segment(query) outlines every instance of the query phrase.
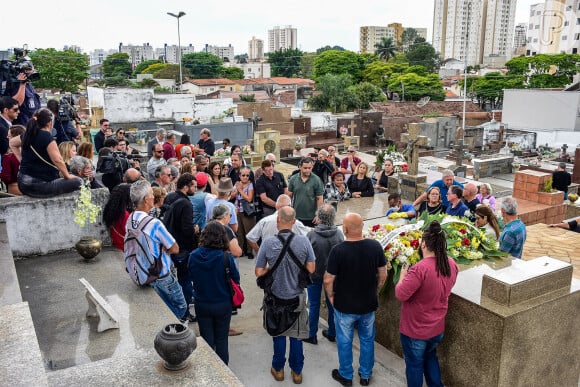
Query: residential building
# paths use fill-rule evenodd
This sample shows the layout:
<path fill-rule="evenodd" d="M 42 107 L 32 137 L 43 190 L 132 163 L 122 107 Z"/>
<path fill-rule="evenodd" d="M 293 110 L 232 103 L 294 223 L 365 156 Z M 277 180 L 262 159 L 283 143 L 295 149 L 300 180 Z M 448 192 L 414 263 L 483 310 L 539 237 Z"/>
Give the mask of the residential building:
<path fill-rule="evenodd" d="M 271 52 L 288 49 L 297 49 L 297 28 L 292 28 L 291 24 L 282 28 L 276 26 L 272 29 L 268 31 L 268 45 L 269 52 Z"/>
<path fill-rule="evenodd" d="M 214 46 L 206 44 L 205 47 L 204 51 L 215 55 L 219 57 L 223 62 L 230 61 L 230 62 L 234 61 L 234 49 L 230 43 L 228 46 Z"/>
<path fill-rule="evenodd" d="M 510 54 L 513 38 L 516 0 L 435 0 L 433 28 L 433 46 L 442 56 L 443 60 L 452 58 L 467 62 L 468 65 L 478 65 L 484 63 L 484 57 L 506 56 Z"/>
<path fill-rule="evenodd" d="M 526 55 L 568 53 L 578 53 L 580 45 L 580 8 L 578 2 L 573 0 L 548 0 L 544 2 L 536 4 L 530 6 L 530 14 L 527 38 Z"/>
<path fill-rule="evenodd" d="M 417 36 L 421 37 L 426 40 L 427 40 L 427 28 L 412 27 L 408 27 L 404 29 L 411 28 L 412 28 L 417 31 Z"/>
<path fill-rule="evenodd" d="M 375 47 L 376 44 L 381 42 L 382 38 L 392 38 L 395 45 L 397 41 L 397 31 L 395 28 L 387 26 L 361 26 L 359 30 L 360 30 L 359 41 L 359 53 L 374 53 L 376 48 Z"/>
<path fill-rule="evenodd" d="M 402 41 L 402 36 L 404 29 L 401 23 L 392 23 L 388 24 L 388 27 L 393 29 L 394 31 L 395 38 L 396 42 L 400 44 Z"/>
<path fill-rule="evenodd" d="M 526 47 L 527 37 L 526 38 L 527 31 L 527 27 L 526 23 L 518 23 L 515 28 L 513 48 L 513 56 L 525 55 L 526 51 Z"/>
<path fill-rule="evenodd" d="M 244 73 L 244 79 L 270 78 L 271 74 L 271 68 L 270 64 L 265 61 L 256 61 L 245 63 L 238 63 L 234 62 L 224 63 L 224 67 L 234 67 L 242 69 Z"/>
<path fill-rule="evenodd" d="M 101 65 L 106 58 L 111 54 L 112 54 L 118 51 L 115 50 L 114 50 L 95 49 L 95 50 L 89 53 L 90 66 Z"/>
<path fill-rule="evenodd" d="M 255 60 L 264 59 L 264 41 L 253 36 L 251 40 L 248 43 L 248 59 L 251 60 Z"/>
<path fill-rule="evenodd" d="M 178 45 L 169 45 L 166 43 L 163 48 L 157 48 L 155 51 L 155 59 L 159 59 L 163 60 L 164 59 L 166 63 L 177 64 L 179 63 L 178 56 Z M 186 46 L 181 46 L 181 54 L 182 56 L 187 54 L 194 53 L 194 45 L 190 44 Z"/>
<path fill-rule="evenodd" d="M 134 45 L 124 45 L 120 42 L 118 52 L 125 53 L 129 55 L 129 61 L 131 64 L 133 69 L 140 63 L 144 61 L 149 60 L 155 59 L 154 51 L 153 47 L 146 43 L 140 46 Z"/>
<path fill-rule="evenodd" d="M 214 92 L 219 91 L 229 91 L 227 92 L 235 91 L 239 86 L 236 82 L 229 79 L 223 78 L 216 78 L 214 79 L 188 79 L 183 82 L 182 90 L 195 95 L 207 95 Z"/>
<path fill-rule="evenodd" d="M 63 48 L 63 51 L 73 51 L 73 52 L 81 54 L 82 52 L 82 50 L 80 46 L 73 45 L 67 46 L 69 45 L 65 45 Z"/>

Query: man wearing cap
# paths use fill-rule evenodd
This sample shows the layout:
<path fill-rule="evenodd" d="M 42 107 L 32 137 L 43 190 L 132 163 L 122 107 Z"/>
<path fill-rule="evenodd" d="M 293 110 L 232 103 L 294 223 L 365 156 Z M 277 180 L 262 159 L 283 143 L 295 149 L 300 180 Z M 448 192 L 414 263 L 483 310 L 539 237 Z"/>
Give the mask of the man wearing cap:
<path fill-rule="evenodd" d="M 189 198 L 193 206 L 193 220 L 194 224 L 198 226 L 200 230 L 200 233 L 204 229 L 207 222 L 206 213 L 207 213 L 206 208 L 209 201 L 215 199 L 215 196 L 205 192 L 209 176 L 205 173 L 199 172 L 195 174 L 197 182 L 197 189 L 193 196 L 190 196 Z"/>
<path fill-rule="evenodd" d="M 162 128 L 159 128 L 156 133 L 156 136 L 147 143 L 147 154 L 150 158 L 151 157 L 153 156 L 154 146 L 158 144 L 159 145 L 163 145 L 166 135 L 166 130 Z"/>
<path fill-rule="evenodd" d="M 341 160 L 340 171 L 343 173 L 345 182 L 346 182 L 353 172 L 358 164 L 361 162 L 361 159 L 356 156 L 356 149 L 352 146 L 348 146 L 348 152 L 347 157 L 345 157 Z"/>
<path fill-rule="evenodd" d="M 222 203 L 227 204 L 230 209 L 231 213 L 231 218 L 228 223 L 228 224 L 233 231 L 236 232 L 238 228 L 238 223 L 236 215 L 236 210 L 234 204 L 228 201 L 231 193 L 234 188 L 232 182 L 230 178 L 225 177 L 221 178 L 217 186 L 217 198 L 209 201 L 206 206 L 206 220 L 208 221 L 212 219 L 213 215 L 213 208 L 218 204 Z"/>
<path fill-rule="evenodd" d="M 193 207 L 190 198 L 196 191 L 197 186 L 195 177 L 189 173 L 185 173 L 177 180 L 177 190 L 168 194 L 165 200 L 164 205 L 168 206 L 164 216 L 163 221 L 167 229 L 175 239 L 179 247 L 179 252 L 175 254 L 171 254 L 171 258 L 177 270 L 178 281 L 182 288 L 185 299 L 188 304 L 191 304 L 193 299 L 193 292 L 192 281 L 187 267 L 189 254 L 197 247 L 199 228 L 194 226 L 193 217 Z"/>

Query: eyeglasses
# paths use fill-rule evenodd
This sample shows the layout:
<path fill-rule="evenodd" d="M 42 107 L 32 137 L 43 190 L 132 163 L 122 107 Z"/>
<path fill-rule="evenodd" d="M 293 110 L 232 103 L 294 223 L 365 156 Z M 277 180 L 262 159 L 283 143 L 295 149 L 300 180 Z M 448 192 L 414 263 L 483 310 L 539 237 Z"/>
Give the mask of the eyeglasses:
<path fill-rule="evenodd" d="M 243 174 L 239 176 L 243 177 L 248 177 L 251 175 L 247 174 Z"/>
<path fill-rule="evenodd" d="M 16 108 L 9 109 L 14 112 L 18 112 L 20 110 L 19 107 L 14 107 Z"/>
<path fill-rule="evenodd" d="M 157 153 L 161 153 L 164 151 L 162 150 L 156 150 L 153 152 Z"/>
<path fill-rule="evenodd" d="M 118 132 L 118 134 L 123 135 L 126 133 L 124 132 Z"/>
<path fill-rule="evenodd" d="M 355 153 L 355 150 L 350 150 L 347 152 L 351 153 Z"/>

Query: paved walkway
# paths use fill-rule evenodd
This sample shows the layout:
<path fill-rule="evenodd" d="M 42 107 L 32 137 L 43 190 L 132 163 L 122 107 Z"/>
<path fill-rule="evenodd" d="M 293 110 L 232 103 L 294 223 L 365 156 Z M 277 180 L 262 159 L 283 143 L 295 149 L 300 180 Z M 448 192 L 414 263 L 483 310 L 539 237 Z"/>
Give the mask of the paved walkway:
<path fill-rule="evenodd" d="M 230 361 L 229 366 L 245 385 L 254 387 L 269 386 L 288 386 L 293 385 L 289 366 L 285 367 L 285 381 L 276 383 L 270 373 L 273 350 L 272 339 L 262 327 L 262 314 L 260 310 L 263 293 L 256 285 L 254 270 L 254 261 L 243 257 L 239 261 L 242 286 L 246 296 L 246 300 L 238 315 L 232 317 L 231 327 L 244 332 L 241 336 L 230 337 L 229 345 L 230 353 Z M 338 360 L 336 344 L 328 341 L 322 336 L 321 331 L 325 326 L 326 322 L 322 320 L 318 334 L 318 345 L 304 344 L 305 366 L 303 372 L 303 385 L 320 387 L 325 386 L 339 386 L 338 382 L 334 381 L 331 376 L 332 368 L 338 368 Z M 371 384 L 377 386 L 405 386 L 404 365 L 403 359 L 387 350 L 379 344 L 375 344 L 375 364 Z M 354 363 L 355 375 L 358 368 L 358 342 L 355 342 Z M 358 385 L 358 376 L 354 381 L 353 385 Z"/>

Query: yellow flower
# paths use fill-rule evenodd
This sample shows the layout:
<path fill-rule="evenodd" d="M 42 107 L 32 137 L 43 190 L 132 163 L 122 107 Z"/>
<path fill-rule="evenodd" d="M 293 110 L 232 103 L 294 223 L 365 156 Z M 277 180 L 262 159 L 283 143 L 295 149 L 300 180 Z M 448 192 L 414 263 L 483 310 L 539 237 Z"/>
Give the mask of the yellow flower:
<path fill-rule="evenodd" d="M 459 241 L 455 243 L 456 248 L 457 247 L 461 247 L 462 245 L 460 241 Z"/>

